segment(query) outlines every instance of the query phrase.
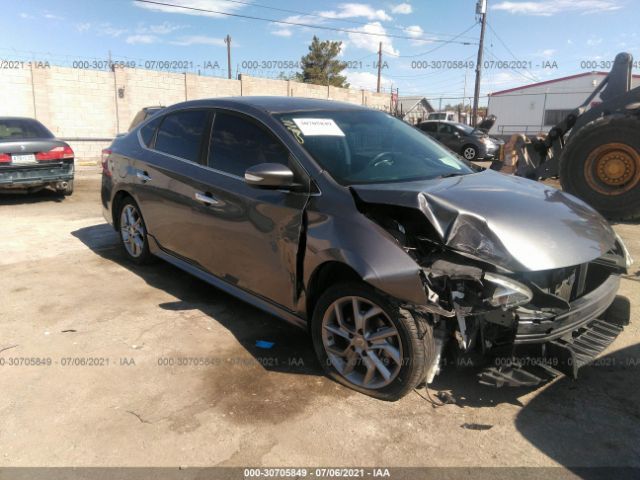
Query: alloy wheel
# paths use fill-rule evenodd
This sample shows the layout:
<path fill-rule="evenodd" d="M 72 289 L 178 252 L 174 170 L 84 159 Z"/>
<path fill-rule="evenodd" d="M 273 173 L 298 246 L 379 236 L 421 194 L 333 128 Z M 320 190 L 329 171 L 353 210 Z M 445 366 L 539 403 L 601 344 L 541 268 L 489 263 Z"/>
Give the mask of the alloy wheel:
<path fill-rule="evenodd" d="M 135 258 L 140 257 L 143 253 L 146 234 L 144 228 L 141 215 L 135 206 L 127 203 L 122 210 L 120 218 L 120 231 L 123 243 L 126 250 L 129 255 Z"/>
<path fill-rule="evenodd" d="M 464 158 L 468 160 L 472 160 L 475 159 L 476 155 L 476 150 L 472 147 L 468 147 L 464 149 L 463 154 Z"/>
<path fill-rule="evenodd" d="M 340 375 L 356 386 L 369 389 L 379 389 L 392 383 L 398 375 L 402 366 L 403 353 L 401 337 L 393 322 L 381 307 L 364 298 L 355 296 L 347 296 L 335 300 L 325 312 L 322 322 L 322 341 L 329 360 Z"/>

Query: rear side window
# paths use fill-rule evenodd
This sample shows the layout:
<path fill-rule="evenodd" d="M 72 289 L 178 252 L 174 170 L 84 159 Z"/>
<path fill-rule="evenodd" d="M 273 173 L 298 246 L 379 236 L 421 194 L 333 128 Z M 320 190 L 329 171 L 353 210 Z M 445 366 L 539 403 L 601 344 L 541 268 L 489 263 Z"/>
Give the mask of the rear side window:
<path fill-rule="evenodd" d="M 206 110 L 186 110 L 169 114 L 162 118 L 162 122 L 158 130 L 154 146 L 155 150 L 165 153 L 187 160 L 195 162 L 199 161 L 200 152 L 203 134 L 206 127 L 209 112 Z"/>
<path fill-rule="evenodd" d="M 140 134 L 142 138 L 143 143 L 148 147 L 152 147 L 152 142 L 156 131 L 159 124 L 162 119 L 161 118 L 157 118 L 144 125 L 140 130 Z"/>
<path fill-rule="evenodd" d="M 53 134 L 37 120 L 22 118 L 9 118 L 1 119 L 0 117 L 0 141 L 9 141 L 34 138 L 53 138 Z"/>
<path fill-rule="evenodd" d="M 238 176 L 243 177 L 246 170 L 252 166 L 263 163 L 279 163 L 287 166 L 289 156 L 288 151 L 276 137 L 263 127 L 253 121 L 241 116 L 220 112 L 215 114 L 213 133 L 208 162 L 209 166 L 218 170 Z"/>

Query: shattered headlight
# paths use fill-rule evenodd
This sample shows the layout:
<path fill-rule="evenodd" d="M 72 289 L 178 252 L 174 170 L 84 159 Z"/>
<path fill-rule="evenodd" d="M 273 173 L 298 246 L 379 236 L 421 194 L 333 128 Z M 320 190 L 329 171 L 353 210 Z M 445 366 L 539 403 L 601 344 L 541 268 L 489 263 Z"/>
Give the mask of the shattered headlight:
<path fill-rule="evenodd" d="M 532 299 L 533 295 L 532 291 L 525 285 L 512 279 L 492 273 L 486 272 L 483 279 L 495 285 L 493 293 L 487 300 L 489 304 L 495 307 L 501 307 L 506 309 L 527 303 Z"/>

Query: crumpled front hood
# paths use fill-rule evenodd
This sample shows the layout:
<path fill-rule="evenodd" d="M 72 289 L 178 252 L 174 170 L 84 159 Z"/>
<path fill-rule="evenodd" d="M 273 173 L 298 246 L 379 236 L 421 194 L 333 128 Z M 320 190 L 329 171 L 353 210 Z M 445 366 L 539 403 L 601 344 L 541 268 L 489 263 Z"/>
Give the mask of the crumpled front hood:
<path fill-rule="evenodd" d="M 445 245 L 515 272 L 545 270 L 576 265 L 590 261 L 606 253 L 615 245 L 615 234 L 605 219 L 581 200 L 538 182 L 486 170 L 479 173 L 442 179 L 414 182 L 386 184 L 356 185 L 352 187 L 362 202 L 418 208 L 431 223 Z"/>

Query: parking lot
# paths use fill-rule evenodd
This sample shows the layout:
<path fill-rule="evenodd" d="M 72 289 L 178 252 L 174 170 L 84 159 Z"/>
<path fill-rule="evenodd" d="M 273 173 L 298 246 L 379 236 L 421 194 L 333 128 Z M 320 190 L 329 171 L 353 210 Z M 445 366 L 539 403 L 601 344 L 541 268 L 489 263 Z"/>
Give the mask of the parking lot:
<path fill-rule="evenodd" d="M 125 261 L 117 236 L 101 217 L 99 198 L 100 177 L 96 167 L 80 168 L 73 197 L 62 198 L 46 191 L 32 196 L 11 195 L 0 198 L 0 219 L 2 284 L 0 322 L 0 392 L 0 464 L 6 466 L 155 466 L 246 465 L 525 466 L 640 466 L 640 328 L 640 268 L 636 263 L 620 288 L 632 301 L 632 323 L 601 357 L 599 364 L 581 370 L 578 382 L 562 378 L 534 391 L 506 388 L 498 390 L 478 385 L 469 369 L 447 368 L 432 387 L 450 392 L 458 403 L 435 408 L 421 390 L 395 403 L 381 402 L 346 389 L 323 376 L 307 335 L 164 263 L 139 268 Z M 621 224 L 615 226 L 635 258 L 640 258 L 640 226 Z M 271 348 L 258 348 L 259 341 L 274 343 Z"/>

